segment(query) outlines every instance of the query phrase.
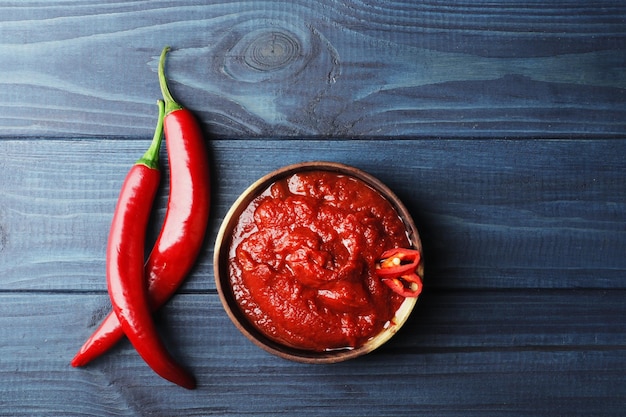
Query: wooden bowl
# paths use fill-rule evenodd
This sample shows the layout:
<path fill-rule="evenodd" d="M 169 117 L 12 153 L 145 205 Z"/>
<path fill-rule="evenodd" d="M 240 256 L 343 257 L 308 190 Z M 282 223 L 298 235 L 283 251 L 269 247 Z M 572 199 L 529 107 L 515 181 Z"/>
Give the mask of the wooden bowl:
<path fill-rule="evenodd" d="M 313 171 L 328 171 L 353 177 L 360 180 L 371 187 L 388 200 L 395 209 L 406 227 L 407 235 L 414 249 L 422 250 L 418 231 L 407 209 L 393 192 L 376 178 L 356 168 L 338 163 L 328 162 L 305 162 L 284 167 L 265 175 L 249 186 L 234 203 L 224 218 L 216 239 L 214 254 L 214 273 L 219 296 L 225 310 L 234 324 L 248 339 L 261 348 L 270 353 L 289 360 L 306 363 L 335 363 L 358 357 L 371 352 L 385 343 L 403 326 L 416 304 L 417 298 L 406 298 L 387 327 L 360 347 L 348 349 L 331 350 L 320 352 L 296 349 L 276 342 L 265 335 L 254 326 L 241 311 L 232 291 L 229 274 L 229 252 L 233 230 L 237 223 L 241 214 L 254 199 L 276 181 L 300 172 Z M 420 262 L 417 272 L 423 278 L 423 262 Z"/>

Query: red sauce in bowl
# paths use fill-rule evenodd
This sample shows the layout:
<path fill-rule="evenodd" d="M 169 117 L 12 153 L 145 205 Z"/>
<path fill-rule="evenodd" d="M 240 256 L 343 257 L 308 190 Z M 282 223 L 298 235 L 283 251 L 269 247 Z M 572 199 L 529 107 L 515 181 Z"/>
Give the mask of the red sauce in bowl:
<path fill-rule="evenodd" d="M 396 247 L 410 247 L 405 225 L 392 205 L 376 191 L 360 180 L 347 175 L 321 170 L 293 174 L 274 183 L 252 201 L 239 217 L 230 246 L 228 266 L 231 286 L 240 310 L 263 334 L 281 344 L 308 351 L 323 351 L 358 347 L 382 331 L 393 319 L 404 298 L 390 290 L 375 274 L 375 264 L 385 250 Z"/>

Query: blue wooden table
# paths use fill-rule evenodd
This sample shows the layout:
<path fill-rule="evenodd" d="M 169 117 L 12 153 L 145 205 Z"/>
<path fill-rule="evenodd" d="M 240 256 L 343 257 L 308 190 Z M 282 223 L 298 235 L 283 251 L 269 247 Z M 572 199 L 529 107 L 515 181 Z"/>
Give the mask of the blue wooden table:
<path fill-rule="evenodd" d="M 624 1 L 333 1 L 165 2 L 28 1 L 0 1 L 0 416 L 204 416 L 208 415 L 413 416 L 623 416 L 626 405 L 626 8 Z M 309 160 L 328 160 L 356 166 L 383 180 L 406 204 L 420 229 L 425 253 L 425 290 L 405 328 L 382 348 L 359 359 L 332 365 L 305 365 L 276 358 L 253 345 L 231 323 L 218 300 L 211 259 L 218 227 L 231 204 L 255 179 L 282 165 Z M 125 339 L 107 354 L 83 368 L 70 368 L 69 360 L 110 309 L 104 273 L 106 239 L 119 189 L 131 164 L 144 152 L 152 136 L 160 94 L 156 73 L 158 55 L 165 44 L 173 46 L 166 65 L 174 95 L 198 116 L 204 129 L 212 163 L 212 210 L 205 244 L 197 264 L 177 294 L 154 318 L 170 349 L 198 378 L 199 388 L 188 392 L 154 375 Z M 154 239 L 164 214 L 169 185 L 166 177 L 157 197 L 149 239 Z"/>

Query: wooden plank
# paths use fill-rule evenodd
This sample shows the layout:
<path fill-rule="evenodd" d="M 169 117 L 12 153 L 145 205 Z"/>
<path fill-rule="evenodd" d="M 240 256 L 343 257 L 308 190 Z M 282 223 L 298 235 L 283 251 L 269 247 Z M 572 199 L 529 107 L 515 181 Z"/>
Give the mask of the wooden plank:
<path fill-rule="evenodd" d="M 624 69 L 626 52 L 626 6 L 620 1 L 556 0 L 548 5 L 531 1 L 485 1 L 448 3 L 318 1 L 230 2 L 180 1 L 174 7 L 162 2 L 131 1 L 112 4 L 90 0 L 79 3 L 54 0 L 45 3 L 15 2 L 0 5 L 0 76 L 3 92 L 0 122 L 2 136 L 149 136 L 156 112 L 153 103 L 160 96 L 156 79 L 156 59 L 163 45 L 174 45 L 168 69 L 175 95 L 197 113 L 208 130 L 218 137 L 378 136 L 461 137 L 557 137 L 622 136 L 626 128 L 626 73 Z"/>
<path fill-rule="evenodd" d="M 622 416 L 626 405 L 626 158 L 626 4 L 620 0 L 490 1 L 457 2 L 373 1 L 233 1 L 119 2 L 32 0 L 0 3 L 0 156 L 0 416 L 272 415 L 371 416 Z M 217 230 L 230 204 L 253 180 L 280 166 L 305 160 L 332 160 L 363 168 L 390 186 L 409 207 L 422 233 L 426 262 L 426 289 L 405 328 L 381 349 L 361 359 L 334 365 L 313 366 L 289 362 L 265 353 L 240 335 L 223 311 L 213 283 L 212 250 Z M 124 174 L 147 147 L 156 119 L 158 53 L 166 43 L 174 47 L 167 64 L 172 90 L 200 119 L 211 145 L 213 206 L 204 250 L 186 284 L 155 318 L 171 350 L 198 378 L 200 387 L 191 393 L 158 378 L 141 360 L 126 340 L 86 368 L 71 369 L 69 360 L 110 309 L 104 278 L 105 242 L 114 205 Z M 155 238 L 166 207 L 168 181 L 166 176 L 155 207 L 149 241 Z"/>
<path fill-rule="evenodd" d="M 515 291 L 426 293 L 403 331 L 378 351 L 360 359 L 334 365 L 315 366 L 292 363 L 265 353 L 239 334 L 222 309 L 216 294 L 179 295 L 158 315 L 159 325 L 175 356 L 192 369 L 200 381 L 198 390 L 190 392 L 172 385 L 153 374 L 126 341 L 84 369 L 72 369 L 67 362 L 96 325 L 105 296 L 81 294 L 3 293 L 0 301 L 0 415 L 22 416 L 91 415 L 292 415 L 296 413 L 325 416 L 355 415 L 412 416 L 419 411 L 441 416 L 597 415 L 621 416 L 626 395 L 626 345 L 624 291 Z"/>
<path fill-rule="evenodd" d="M 213 162 L 213 209 L 204 249 L 184 291 L 215 289 L 212 274 L 212 249 L 221 220 L 238 195 L 256 179 L 280 166 L 305 160 L 332 160 L 360 167 L 381 179 L 406 203 L 421 230 L 426 256 L 426 280 L 430 288 L 625 288 L 626 256 L 626 231 L 625 140 L 563 141 L 440 141 L 434 140 L 306 141 L 278 139 L 245 141 L 217 140 L 210 142 Z M 104 291 L 104 256 L 107 233 L 119 188 L 128 169 L 148 145 L 148 140 L 0 140 L 0 171 L 2 199 L 0 203 L 0 290 Z M 166 205 L 168 183 L 167 174 L 155 210 L 151 239 L 157 235 Z"/>

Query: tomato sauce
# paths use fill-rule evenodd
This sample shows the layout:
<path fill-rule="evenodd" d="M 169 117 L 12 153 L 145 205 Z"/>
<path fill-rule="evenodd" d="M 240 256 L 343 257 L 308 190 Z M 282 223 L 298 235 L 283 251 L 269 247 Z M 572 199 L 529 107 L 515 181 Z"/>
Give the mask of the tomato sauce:
<path fill-rule="evenodd" d="M 279 343 L 304 350 L 319 351 L 359 347 L 382 330 L 393 318 L 404 298 L 390 290 L 375 274 L 375 264 L 385 250 L 395 247 L 406 247 L 410 245 L 405 225 L 389 202 L 363 182 L 353 177 L 328 171 L 312 171 L 293 175 L 276 182 L 250 203 L 239 219 L 229 251 L 229 274 L 235 296 L 242 311 L 261 332 Z"/>

